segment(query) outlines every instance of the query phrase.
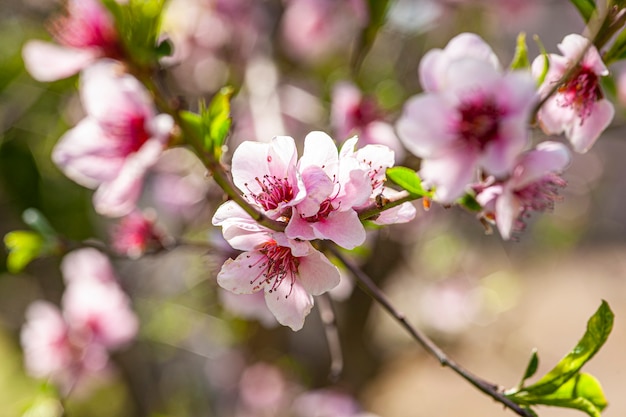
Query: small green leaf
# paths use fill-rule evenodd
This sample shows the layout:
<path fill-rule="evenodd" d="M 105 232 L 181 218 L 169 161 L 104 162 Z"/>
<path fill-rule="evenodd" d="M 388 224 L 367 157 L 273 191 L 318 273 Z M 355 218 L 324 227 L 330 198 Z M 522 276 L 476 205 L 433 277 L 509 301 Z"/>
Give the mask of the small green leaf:
<path fill-rule="evenodd" d="M 530 65 L 528 58 L 528 50 L 526 42 L 526 33 L 522 32 L 518 34 L 515 53 L 512 61 L 510 67 L 513 70 L 528 69 Z"/>
<path fill-rule="evenodd" d="M 596 9 L 596 3 L 592 0 L 570 0 L 571 3 L 576 7 L 586 23 L 588 23 L 594 13 Z"/>
<path fill-rule="evenodd" d="M 208 113 L 205 113 L 205 122 L 208 126 L 208 132 L 212 142 L 217 158 L 221 153 L 221 149 L 230 131 L 232 121 L 230 115 L 230 99 L 234 92 L 233 87 L 227 86 L 221 89 L 214 97 L 211 102 L 208 109 Z"/>
<path fill-rule="evenodd" d="M 606 341 L 613 327 L 614 315 L 607 303 L 604 300 L 601 305 L 594 315 L 590 318 L 587 324 L 587 331 L 572 351 L 561 360 L 554 368 L 538 381 L 522 390 L 534 396 L 544 396 L 552 393 L 559 389 L 564 383 L 577 374 L 581 367 L 594 356 Z"/>
<path fill-rule="evenodd" d="M 421 180 L 416 172 L 408 167 L 397 166 L 387 169 L 386 173 L 386 177 L 413 195 L 422 196 L 429 196 L 432 194 L 425 190 L 422 186 Z"/>
<path fill-rule="evenodd" d="M 530 360 L 529 360 L 528 364 L 521 381 L 520 386 L 524 385 L 525 380 L 532 377 L 536 372 L 538 367 L 539 361 L 538 355 L 536 349 L 533 349 Z"/>
<path fill-rule="evenodd" d="M 10 273 L 20 273 L 30 262 L 38 257 L 42 254 L 45 240 L 41 235 L 33 231 L 14 231 L 6 234 L 4 238 L 5 245 L 8 251 L 7 262 L 7 268 Z"/>
<path fill-rule="evenodd" d="M 464 194 L 458 201 L 457 199 L 457 204 L 461 205 L 467 209 L 472 212 L 478 212 L 482 210 L 482 206 L 480 204 L 473 195 L 469 194 Z"/>
<path fill-rule="evenodd" d="M 184 111 L 180 111 L 180 115 L 185 124 L 187 128 L 193 130 L 195 137 L 199 138 L 203 138 L 205 135 L 205 131 L 202 118 L 199 114 L 189 111 L 182 110 Z M 206 146 L 206 143 L 204 148 L 210 150 L 211 148 L 210 146 Z"/>

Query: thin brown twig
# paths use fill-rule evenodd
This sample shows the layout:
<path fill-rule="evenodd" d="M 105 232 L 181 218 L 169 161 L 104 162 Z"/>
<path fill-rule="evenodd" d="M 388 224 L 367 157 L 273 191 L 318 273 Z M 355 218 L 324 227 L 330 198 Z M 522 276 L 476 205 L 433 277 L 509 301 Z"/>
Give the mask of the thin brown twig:
<path fill-rule="evenodd" d="M 344 363 L 343 356 L 336 319 L 336 317 L 330 297 L 327 292 L 316 298 L 321 321 L 323 323 L 329 351 L 330 358 L 331 360 L 329 378 L 332 382 L 336 382 L 339 378 L 343 370 Z"/>
<path fill-rule="evenodd" d="M 450 368 L 456 373 L 476 388 L 522 417 L 532 417 L 533 415 L 530 411 L 520 406 L 504 395 L 497 385 L 488 382 L 474 375 L 453 360 L 427 336 L 408 322 L 404 314 L 395 308 L 388 298 L 382 292 L 371 279 L 367 274 L 343 256 L 335 246 L 325 244 L 325 248 L 335 256 L 355 277 L 361 288 L 387 311 L 424 349 L 438 360 L 442 366 Z"/>

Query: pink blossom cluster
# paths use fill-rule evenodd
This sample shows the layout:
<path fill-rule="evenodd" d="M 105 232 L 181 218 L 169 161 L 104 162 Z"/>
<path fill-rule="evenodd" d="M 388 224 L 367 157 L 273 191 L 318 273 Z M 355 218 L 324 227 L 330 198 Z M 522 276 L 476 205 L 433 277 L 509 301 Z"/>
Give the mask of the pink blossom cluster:
<path fill-rule="evenodd" d="M 567 146 L 556 142 L 544 142 L 529 150 L 529 124 L 533 118 L 532 111 L 542 97 L 548 101 L 540 107 L 537 117 L 545 134 L 565 134 L 575 151 L 586 152 L 612 120 L 614 107 L 602 97 L 598 78 L 608 73 L 596 49 L 581 35 L 568 35 L 559 46 L 564 55 L 539 56 L 534 60 L 531 71 L 521 70 L 505 71 L 490 46 L 475 34 L 463 33 L 452 39 L 444 49 L 435 49 L 428 52 L 419 65 L 419 75 L 424 92 L 408 100 L 397 124 L 398 135 L 408 150 L 422 159 L 420 173 L 425 185 L 434 190 L 435 200 L 449 205 L 468 192 L 476 192 L 477 201 L 483 206 L 483 217 L 494 221 L 505 240 L 524 227 L 524 219 L 531 211 L 540 211 L 551 208 L 557 199 L 557 191 L 566 184 L 560 175 L 570 162 Z M 570 79 L 560 80 L 572 66 L 575 71 Z M 543 65 L 547 59 L 548 71 L 543 75 Z M 553 95 L 548 95 L 555 84 L 557 89 Z M 537 90 L 537 81 L 543 81 Z"/>
<path fill-rule="evenodd" d="M 239 294 L 248 294 L 263 291 L 267 305 L 280 323 L 298 331 L 303 325 L 304 319 L 313 306 L 313 296 L 326 292 L 338 285 L 340 279 L 338 269 L 310 243 L 318 239 L 331 241 L 349 250 L 365 243 L 366 233 L 357 211 L 373 203 L 377 195 L 388 192 L 385 187 L 385 170 L 394 165 L 394 152 L 382 145 L 368 145 L 356 151 L 357 137 L 350 138 L 339 151 L 331 137 L 321 132 L 311 132 L 305 138 L 303 154 L 299 159 L 294 139 L 286 136 L 276 137 L 269 143 L 244 142 L 235 150 L 232 160 L 232 174 L 234 183 L 249 203 L 270 219 L 284 225 L 284 231 L 275 231 L 262 226 L 234 202 L 228 202 L 219 207 L 213 219 L 213 224 L 222 227 L 224 238 L 236 249 L 246 251 L 233 260 L 227 260 L 218 275 L 218 282 L 223 288 Z M 405 222 L 414 218 L 415 210 L 411 204 L 406 203 L 386 211 L 375 221 L 381 224 Z"/>
<path fill-rule="evenodd" d="M 65 256 L 61 266 L 66 286 L 62 301 L 62 311 L 55 305 L 46 301 L 36 301 L 30 305 L 26 313 L 26 322 L 21 331 L 21 342 L 24 352 L 25 367 L 30 375 L 39 378 L 48 378 L 67 391 L 71 390 L 82 377 L 102 372 L 109 367 L 109 352 L 119 349 L 131 342 L 137 333 L 138 321 L 131 307 L 129 298 L 120 287 L 108 258 L 95 249 L 86 248 L 72 252 Z"/>

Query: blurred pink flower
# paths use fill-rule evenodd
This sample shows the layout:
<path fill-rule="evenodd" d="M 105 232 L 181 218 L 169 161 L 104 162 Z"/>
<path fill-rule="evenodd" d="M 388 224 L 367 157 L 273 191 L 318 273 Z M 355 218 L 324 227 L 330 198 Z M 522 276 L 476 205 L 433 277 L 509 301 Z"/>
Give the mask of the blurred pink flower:
<path fill-rule="evenodd" d="M 496 182 L 480 191 L 477 195 L 477 200 L 483 207 L 488 218 L 494 218 L 501 236 L 508 240 L 513 232 L 520 231 L 525 227 L 524 218 L 529 216 L 531 211 L 545 211 L 553 208 L 554 202 L 558 200 L 558 189 L 567 185 L 560 175 L 570 162 L 570 156 L 567 147 L 557 142 L 542 142 L 535 149 L 525 152 L 518 157 L 510 178 L 502 182 Z"/>
<path fill-rule="evenodd" d="M 398 157 L 402 160 L 404 150 L 392 126 L 383 120 L 383 115 L 374 98 L 364 97 L 358 87 L 348 82 L 338 82 L 333 88 L 332 95 L 331 122 L 336 132 L 336 136 L 342 140 L 346 139 L 353 135 L 357 135 L 362 144 L 378 144 L 385 145 L 392 149 Z"/>
<path fill-rule="evenodd" d="M 102 60 L 85 70 L 82 74 L 80 92 L 87 116 L 61 138 L 53 150 L 52 159 L 68 177 L 87 188 L 97 188 L 94 198 L 94 206 L 100 214 L 116 217 L 131 213 L 141 192 L 145 173 L 155 163 L 167 144 L 173 124 L 172 118 L 165 114 L 156 114 L 150 95 L 139 81 L 125 72 L 119 63 L 109 60 Z"/>
<path fill-rule="evenodd" d="M 351 249 L 363 243 L 365 239 L 365 230 L 354 208 L 365 203 L 371 194 L 370 179 L 367 172 L 355 158 L 344 158 L 340 160 L 337 148 L 332 138 L 322 132 L 311 132 L 306 136 L 303 155 L 298 162 L 298 168 L 306 189 L 306 197 L 296 205 L 285 232 L 288 238 L 309 240 L 318 239 L 328 239 L 347 249 Z"/>
<path fill-rule="evenodd" d="M 27 42 L 22 51 L 25 66 L 29 73 L 39 81 L 53 81 L 73 75 L 95 62 L 98 58 L 107 57 L 116 59 L 121 57 L 122 51 L 114 21 L 106 8 L 97 0 L 67 0 L 67 15 L 58 17 L 50 24 L 50 31 L 60 45 L 34 40 Z"/>
<path fill-rule="evenodd" d="M 317 62 L 348 48 L 356 39 L 359 29 L 365 27 L 369 19 L 367 6 L 363 0 L 336 1 L 332 0 L 287 0 L 281 24 L 281 30 L 285 46 L 288 53 L 297 58 L 309 62 Z"/>
<path fill-rule="evenodd" d="M 265 363 L 260 362 L 246 368 L 241 376 L 239 383 L 239 389 L 240 399 L 243 406 L 255 415 L 264 416 L 270 416 L 277 415 L 284 407 L 288 396 L 287 387 L 287 382 L 282 372 L 275 366 Z"/>
<path fill-rule="evenodd" d="M 431 51 L 424 58 L 420 66 L 420 79 L 426 92 L 408 99 L 397 125 L 398 133 L 404 145 L 415 155 L 423 159 L 420 174 L 426 186 L 435 188 L 435 199 L 443 203 L 452 203 L 463 194 L 468 186 L 477 179 L 477 169 L 482 168 L 487 174 L 502 178 L 509 173 L 517 156 L 527 144 L 529 114 L 536 97 L 533 80 L 528 74 L 520 72 L 501 73 L 490 47 L 475 35 L 462 34 L 452 40 L 446 49 Z"/>
<path fill-rule="evenodd" d="M 225 289 L 238 294 L 248 294 L 264 291 L 267 306 L 281 324 L 288 326 L 294 331 L 302 328 L 305 317 L 310 311 L 313 305 L 313 295 L 319 295 L 333 288 L 339 283 L 340 277 L 337 268 L 321 253 L 312 247 L 310 242 L 288 239 L 284 233 L 274 232 L 259 225 L 232 200 L 219 207 L 213 219 L 213 225 L 222 226 L 224 237 L 235 249 L 246 251 L 234 259 L 227 259 L 217 277 L 218 284 Z"/>
<path fill-rule="evenodd" d="M 163 234 L 155 227 L 156 214 L 154 211 L 147 213 L 135 210 L 120 220 L 112 230 L 111 239 L 113 249 L 118 253 L 135 259 L 141 256 L 147 249 L 151 247 L 155 249 L 163 248 Z"/>
<path fill-rule="evenodd" d="M 578 34 L 571 34 L 566 36 L 558 46 L 563 55 L 549 54 L 549 68 L 544 80 L 538 91 L 543 97 L 547 94 L 569 69 L 576 65 L 574 74 L 558 88 L 557 92 L 548 99 L 538 112 L 539 123 L 546 134 L 556 134 L 565 133 L 575 151 L 581 153 L 587 152 L 611 122 L 615 112 L 612 103 L 604 98 L 600 85 L 600 77 L 607 76 L 609 72 L 595 46 L 589 44 L 589 40 Z M 533 75 L 537 78 L 542 74 L 544 67 L 544 56 L 539 56 L 533 61 L 532 68 Z"/>
<path fill-rule="evenodd" d="M 362 412 L 361 408 L 355 399 L 350 395 L 340 392 L 328 389 L 318 389 L 320 390 L 307 391 L 295 398 L 292 407 L 296 417 L 377 417 L 372 414 Z"/>

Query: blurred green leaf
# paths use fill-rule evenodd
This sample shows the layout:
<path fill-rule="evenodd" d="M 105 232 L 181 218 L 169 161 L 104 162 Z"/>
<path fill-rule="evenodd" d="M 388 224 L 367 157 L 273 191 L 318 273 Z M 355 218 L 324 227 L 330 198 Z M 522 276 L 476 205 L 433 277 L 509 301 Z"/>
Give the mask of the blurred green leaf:
<path fill-rule="evenodd" d="M 525 380 L 532 377 L 536 372 L 538 367 L 539 361 L 538 355 L 536 349 L 533 349 L 529 362 L 520 383 L 520 386 L 523 386 Z"/>
<path fill-rule="evenodd" d="M 539 37 L 536 34 L 533 38 L 539 49 L 541 54 L 544 59 L 544 65 L 542 71 L 537 80 L 537 86 L 539 86 L 543 83 L 548 72 L 550 66 L 550 62 L 548 56 L 548 54 L 544 46 Z"/>
<path fill-rule="evenodd" d="M 604 300 L 601 305 L 594 315 L 590 318 L 587 324 L 587 331 L 571 352 L 567 355 L 549 372 L 537 382 L 523 389 L 523 391 L 536 396 L 541 396 L 550 394 L 556 391 L 569 379 L 579 372 L 582 366 L 594 356 L 606 341 L 612 329 L 614 320 L 614 315 L 607 303 Z"/>
<path fill-rule="evenodd" d="M 7 257 L 7 268 L 10 273 L 19 273 L 33 260 L 40 256 L 43 251 L 45 240 L 40 234 L 32 231 L 13 231 L 6 234 L 4 238 L 5 245 L 9 253 Z"/>
<path fill-rule="evenodd" d="M 192 129 L 196 137 L 201 138 L 205 135 L 205 131 L 202 118 L 199 114 L 189 111 L 184 110 L 180 112 L 180 116 L 186 124 L 188 128 Z M 210 145 L 209 143 L 207 148 L 210 149 Z"/>
<path fill-rule="evenodd" d="M 421 180 L 418 174 L 413 170 L 406 167 L 398 166 L 387 169 L 386 174 L 387 178 L 410 193 L 417 196 L 429 196 L 432 194 L 423 189 Z"/>
<path fill-rule="evenodd" d="M 518 34 L 515 53 L 512 61 L 510 67 L 513 70 L 528 69 L 530 65 L 528 58 L 528 50 L 526 42 L 526 33 L 522 32 Z"/>
<path fill-rule="evenodd" d="M 617 36 L 608 51 L 604 54 L 603 58 L 604 62 L 608 65 L 616 61 L 621 60 L 626 58 L 626 30 L 622 30 Z"/>
<path fill-rule="evenodd" d="M 569 0 L 575 6 L 586 23 L 590 20 L 596 9 L 596 3 L 592 0 Z"/>
<path fill-rule="evenodd" d="M 208 127 L 208 131 L 214 152 L 218 160 L 221 154 L 221 149 L 230 131 L 232 120 L 230 116 L 230 99 L 234 92 L 233 87 L 227 86 L 221 89 L 214 97 L 209 105 L 208 111 L 203 116 L 205 119 L 205 123 Z"/>
<path fill-rule="evenodd" d="M 482 210 L 482 206 L 480 204 L 473 195 L 469 194 L 464 194 L 458 201 L 457 199 L 457 204 L 461 205 L 462 206 L 468 210 L 472 212 L 478 212 Z"/>

